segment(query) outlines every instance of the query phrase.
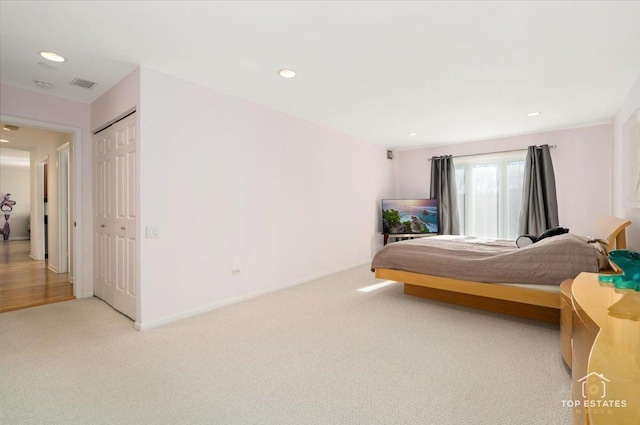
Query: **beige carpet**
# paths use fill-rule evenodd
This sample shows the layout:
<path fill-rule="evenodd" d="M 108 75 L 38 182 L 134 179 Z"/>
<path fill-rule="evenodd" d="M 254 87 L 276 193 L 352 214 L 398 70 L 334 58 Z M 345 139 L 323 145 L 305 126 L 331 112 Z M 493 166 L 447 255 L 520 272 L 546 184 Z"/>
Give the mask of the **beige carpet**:
<path fill-rule="evenodd" d="M 160 328 L 139 332 L 134 330 L 131 321 L 97 299 L 78 300 L 0 314 L 0 423 L 5 424 L 426 424 L 569 424 L 571 412 L 560 401 L 569 398 L 570 378 L 559 355 L 559 331 L 555 326 L 404 296 L 398 283 L 365 294 L 356 290 L 377 282 L 365 266 L 230 306 Z"/>

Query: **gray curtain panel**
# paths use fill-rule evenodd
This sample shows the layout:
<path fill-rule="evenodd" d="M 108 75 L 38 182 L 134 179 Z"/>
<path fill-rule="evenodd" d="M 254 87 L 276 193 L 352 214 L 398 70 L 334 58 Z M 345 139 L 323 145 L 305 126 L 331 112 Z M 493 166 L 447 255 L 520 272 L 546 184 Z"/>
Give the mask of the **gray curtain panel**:
<path fill-rule="evenodd" d="M 431 163 L 431 172 L 430 197 L 438 200 L 440 218 L 440 226 L 439 233 L 447 235 L 458 235 L 460 231 L 457 201 L 457 190 L 455 178 L 455 169 L 452 156 L 448 155 L 449 156 L 433 157 Z"/>
<path fill-rule="evenodd" d="M 526 159 L 523 189 L 523 202 L 519 224 L 519 231 L 520 235 L 526 234 L 539 235 L 548 229 L 559 225 L 555 178 L 552 161 L 548 145 L 543 145 L 539 147 L 529 145 Z"/>

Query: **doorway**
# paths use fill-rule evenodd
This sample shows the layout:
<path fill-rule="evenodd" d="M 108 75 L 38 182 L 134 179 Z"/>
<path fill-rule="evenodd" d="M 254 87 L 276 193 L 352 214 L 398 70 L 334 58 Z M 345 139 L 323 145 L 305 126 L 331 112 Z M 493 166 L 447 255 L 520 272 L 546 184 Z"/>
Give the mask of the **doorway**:
<path fill-rule="evenodd" d="M 81 163 L 73 160 L 80 157 L 80 145 L 81 129 L 11 117 L 1 116 L 2 127 L 20 127 L 7 138 L 11 142 L 2 145 L 34 153 L 35 144 L 19 144 L 20 140 L 27 139 L 28 133 L 39 132 L 49 135 L 35 138 L 40 141 L 49 141 L 57 135 L 56 146 L 50 146 L 46 154 L 42 149 L 36 150 L 31 163 L 31 213 L 28 218 L 30 240 L 12 240 L 0 247 L 2 276 L 2 281 L 0 298 L 3 302 L 0 311 L 5 311 L 8 300 L 12 297 L 9 291 L 14 291 L 14 298 L 20 298 L 15 287 L 9 288 L 9 283 L 18 279 L 24 290 L 25 283 L 33 286 L 29 291 L 33 294 L 40 294 L 41 299 L 31 300 L 31 306 L 83 297 L 82 278 L 77 265 L 82 264 L 81 232 L 75 232 L 77 219 L 81 217 L 81 194 L 80 190 Z M 19 276 L 18 269 L 31 270 L 28 276 Z M 24 308 L 30 306 L 21 301 L 16 308 Z"/>

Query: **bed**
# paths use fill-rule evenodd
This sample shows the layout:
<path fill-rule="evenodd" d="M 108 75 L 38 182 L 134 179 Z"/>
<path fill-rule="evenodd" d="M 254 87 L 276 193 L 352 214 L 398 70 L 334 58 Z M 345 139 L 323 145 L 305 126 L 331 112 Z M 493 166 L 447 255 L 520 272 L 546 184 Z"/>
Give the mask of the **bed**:
<path fill-rule="evenodd" d="M 372 262 L 372 268 L 377 278 L 404 283 L 405 294 L 499 312 L 558 324 L 560 315 L 560 296 L 559 285 L 563 280 L 573 278 L 582 271 L 607 271 L 606 251 L 626 248 L 625 228 L 631 224 L 628 220 L 604 215 L 594 221 L 590 238 L 569 234 L 546 239 L 524 248 L 516 248 L 514 241 L 485 241 L 475 238 L 462 238 L 438 236 L 393 243 L 386 246 L 377 253 Z M 417 259 L 418 266 L 405 264 L 408 256 Z M 460 255 L 460 246 L 466 246 L 467 255 Z M 447 256 L 452 259 L 451 264 L 444 264 Z M 396 252 L 399 257 L 394 258 Z"/>

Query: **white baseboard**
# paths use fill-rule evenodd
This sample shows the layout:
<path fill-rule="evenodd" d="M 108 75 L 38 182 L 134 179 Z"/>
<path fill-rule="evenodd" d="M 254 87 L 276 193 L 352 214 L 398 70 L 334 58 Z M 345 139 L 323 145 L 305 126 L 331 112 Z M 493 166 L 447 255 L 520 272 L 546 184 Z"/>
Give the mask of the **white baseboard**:
<path fill-rule="evenodd" d="M 368 262 L 343 267 L 330 271 L 291 282 L 242 295 L 181 313 L 172 315 L 146 323 L 135 322 L 134 327 L 136 330 L 143 331 L 205 313 L 232 304 L 244 301 L 301 284 L 305 283 L 333 274 L 334 274 L 370 263 Z"/>
<path fill-rule="evenodd" d="M 58 273 L 58 268 L 51 264 L 49 264 L 48 269 L 54 272 L 54 273 Z"/>
<path fill-rule="evenodd" d="M 11 237 L 7 240 L 8 242 L 13 241 L 19 241 L 30 240 L 30 237 L 28 236 L 22 236 L 18 237 L 10 236 Z M 1 239 L 1 235 L 0 237 Z"/>
<path fill-rule="evenodd" d="M 30 256 L 29 254 L 30 258 L 32 258 L 34 260 L 39 261 L 37 257 L 31 253 L 30 252 Z"/>

